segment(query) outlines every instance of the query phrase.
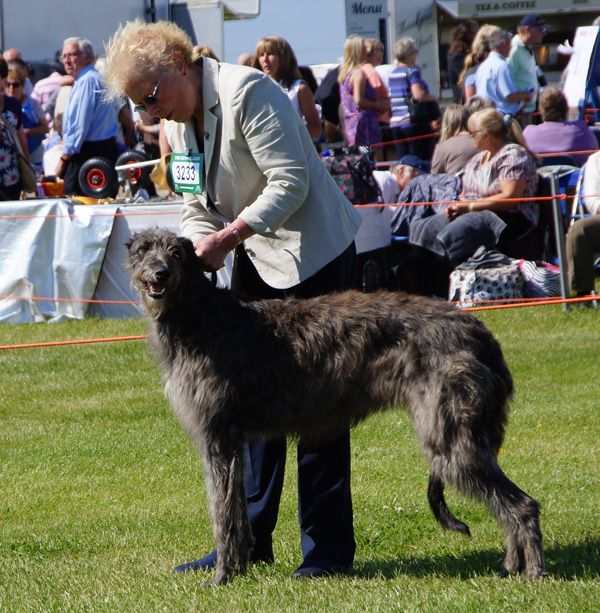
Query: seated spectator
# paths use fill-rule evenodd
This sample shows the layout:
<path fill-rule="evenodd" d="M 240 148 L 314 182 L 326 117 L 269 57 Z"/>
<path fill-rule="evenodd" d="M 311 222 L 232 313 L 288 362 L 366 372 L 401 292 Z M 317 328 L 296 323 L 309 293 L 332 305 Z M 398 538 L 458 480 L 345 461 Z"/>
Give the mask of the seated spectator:
<path fill-rule="evenodd" d="M 479 96 L 475 95 L 470 97 L 468 101 L 463 105 L 466 109 L 470 115 L 480 110 L 490 108 L 495 109 L 496 107 L 495 103 L 491 100 L 486 98 L 482 98 Z"/>
<path fill-rule="evenodd" d="M 448 205 L 445 212 L 411 224 L 410 231 L 410 241 L 456 264 L 468 258 L 482 245 L 488 249 L 498 246 L 501 251 L 502 243 L 523 237 L 528 234 L 537 226 L 540 210 L 535 202 L 519 198 L 532 198 L 535 194 L 537 185 L 536 156 L 527 148 L 518 121 L 491 108 L 474 113 L 469 119 L 468 125 L 475 147 L 481 150 L 468 163 L 463 176 L 462 190 L 457 202 Z"/>
<path fill-rule="evenodd" d="M 579 296 L 588 295 L 595 290 L 595 267 L 596 255 L 600 250 L 600 218 L 597 214 L 577 221 L 571 227 L 567 235 L 567 254 L 569 274 L 571 288 Z"/>
<path fill-rule="evenodd" d="M 45 112 L 38 101 L 24 94 L 24 87 L 26 78 L 26 74 L 20 64 L 16 62 L 10 62 L 6 84 L 6 90 L 8 94 L 13 96 L 19 100 L 22 106 L 23 118 L 23 131 L 27 139 L 27 148 L 29 152 L 30 162 L 41 165 L 43 157 L 43 149 L 42 142 L 49 130 L 48 123 L 45 116 Z"/>
<path fill-rule="evenodd" d="M 408 155 L 403 157 L 393 170 L 398 178 L 398 182 L 402 190 L 397 199 L 397 203 L 433 203 L 429 204 L 396 207 L 392 214 L 392 234 L 398 236 L 409 236 L 411 222 L 439 213 L 443 213 L 447 206 L 448 202 L 457 198 L 461 187 L 461 180 L 455 174 L 430 174 L 426 172 L 425 166 L 421 160 L 412 155 Z"/>
<path fill-rule="evenodd" d="M 443 114 L 440 139 L 434 150 L 431 167 L 432 174 L 449 173 L 455 174 L 463 171 L 467 163 L 478 151 L 475 147 L 468 131 L 467 124 L 469 113 L 465 107 L 457 104 L 447 106 Z"/>
<path fill-rule="evenodd" d="M 543 123 L 536 125 L 529 125 L 524 129 L 523 134 L 529 148 L 536 153 L 566 153 L 572 156 L 581 167 L 590 156 L 590 152 L 598 149 L 598 143 L 595 135 L 583 120 L 567 121 L 568 110 L 568 102 L 562 91 L 556 87 L 547 87 L 540 96 L 540 109 Z"/>
<path fill-rule="evenodd" d="M 600 151 L 590 156 L 585 166 L 583 184 L 583 200 L 584 206 L 588 213 L 593 215 L 600 214 Z"/>

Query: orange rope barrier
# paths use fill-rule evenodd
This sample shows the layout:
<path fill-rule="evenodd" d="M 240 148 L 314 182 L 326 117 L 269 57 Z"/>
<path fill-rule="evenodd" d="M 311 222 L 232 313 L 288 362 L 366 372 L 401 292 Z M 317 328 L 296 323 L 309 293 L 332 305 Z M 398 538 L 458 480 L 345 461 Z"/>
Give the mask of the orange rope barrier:
<path fill-rule="evenodd" d="M 0 350 L 30 348 L 47 347 L 71 345 L 100 343 L 105 342 L 127 341 L 136 340 L 143 340 L 147 338 L 146 334 L 139 336 L 118 337 L 110 338 L 76 340 L 66 341 L 45 342 L 25 344 L 0 346 Z"/>
<path fill-rule="evenodd" d="M 532 306 L 543 306 L 561 304 L 578 303 L 599 300 L 598 296 L 592 295 L 594 296 L 587 296 L 564 299 L 552 299 L 542 300 L 533 303 L 529 302 L 523 302 L 506 305 L 496 305 L 473 307 L 466 307 L 461 310 L 468 311 L 476 311 L 493 310 L 517 308 Z"/>
<path fill-rule="evenodd" d="M 521 301 L 513 304 L 502 304 L 486 306 L 468 307 L 461 309 L 470 312 L 516 308 L 532 306 L 541 306 L 554 305 L 568 303 L 579 303 L 598 300 L 600 297 L 595 295 L 586 296 L 566 299 L 557 298 L 545 299 L 539 299 L 535 298 L 527 299 L 499 299 L 499 302 L 508 302 L 511 300 L 517 300 Z M 98 339 L 89 339 L 65 341 L 45 342 L 36 343 L 0 346 L 0 350 L 64 346 L 69 345 L 92 344 L 107 342 L 113 342 L 139 340 L 144 340 L 148 337 L 145 335 L 137 336 L 117 337 Z M 493 302 L 491 301 L 481 301 L 484 302 Z M 461 304 L 455 302 L 452 304 Z"/>

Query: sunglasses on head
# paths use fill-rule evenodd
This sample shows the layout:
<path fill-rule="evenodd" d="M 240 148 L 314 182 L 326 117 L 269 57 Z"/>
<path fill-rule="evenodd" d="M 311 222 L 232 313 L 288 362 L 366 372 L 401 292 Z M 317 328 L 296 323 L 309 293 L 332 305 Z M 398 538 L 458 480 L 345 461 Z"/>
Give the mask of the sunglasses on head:
<path fill-rule="evenodd" d="M 164 71 L 164 69 L 160 75 L 157 82 L 155 87 L 152 93 L 144 99 L 142 103 L 136 104 L 133 109 L 138 112 L 147 112 L 147 106 L 154 106 L 157 102 L 157 93 Z"/>

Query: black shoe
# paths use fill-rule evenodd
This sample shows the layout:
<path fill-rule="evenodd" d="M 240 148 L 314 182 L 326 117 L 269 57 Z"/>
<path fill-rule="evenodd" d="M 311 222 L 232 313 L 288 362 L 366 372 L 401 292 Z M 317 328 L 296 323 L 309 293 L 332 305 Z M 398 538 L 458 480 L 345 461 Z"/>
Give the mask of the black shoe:
<path fill-rule="evenodd" d="M 188 573 L 215 569 L 217 558 L 217 554 L 216 549 L 206 556 L 199 560 L 179 565 L 173 569 L 173 572 L 178 573 Z"/>
<path fill-rule="evenodd" d="M 173 572 L 178 573 L 187 573 L 211 570 L 216 567 L 217 557 L 217 552 L 216 549 L 201 559 L 174 567 Z M 260 556 L 259 556 L 252 553 L 250 557 L 250 563 L 257 563 L 261 562 L 266 564 L 270 564 L 274 563 L 274 557 L 272 551 Z"/>
<path fill-rule="evenodd" d="M 341 565 L 332 563 L 315 563 L 305 562 L 292 574 L 292 578 L 296 579 L 311 578 L 315 578 L 334 575 L 342 573 L 344 569 Z"/>

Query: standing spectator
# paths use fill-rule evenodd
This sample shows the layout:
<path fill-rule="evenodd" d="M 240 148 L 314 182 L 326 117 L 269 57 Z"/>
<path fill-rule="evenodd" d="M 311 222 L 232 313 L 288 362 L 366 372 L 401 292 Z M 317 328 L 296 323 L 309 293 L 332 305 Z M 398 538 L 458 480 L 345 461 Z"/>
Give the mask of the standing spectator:
<path fill-rule="evenodd" d="M 306 82 L 301 78 L 296 57 L 289 43 L 281 37 L 275 36 L 270 36 L 262 39 L 257 45 L 251 66 L 260 70 L 271 77 L 282 86 L 293 106 L 306 125 L 311 138 L 316 139 L 320 138 L 322 131 L 321 117 L 316 107 L 312 91 Z"/>
<path fill-rule="evenodd" d="M 540 109 L 543 123 L 536 125 L 529 125 L 524 128 L 523 135 L 529 148 L 536 153 L 569 153 L 581 167 L 586 162 L 591 152 L 598 149 L 598 143 L 596 137 L 584 120 L 567 121 L 568 111 L 568 103 L 563 91 L 556 87 L 547 87 L 540 96 Z M 574 153 L 579 151 L 588 153 Z"/>
<path fill-rule="evenodd" d="M 389 104 L 389 89 L 387 84 L 382 81 L 376 69 L 382 64 L 383 56 L 385 50 L 382 42 L 376 39 L 367 39 L 365 42 L 365 61 L 361 67 L 372 87 L 376 90 L 378 99 L 384 99 Z M 383 129 L 388 127 L 391 114 L 388 106 L 385 110 L 381 111 L 378 116 L 378 120 L 383 134 Z"/>
<path fill-rule="evenodd" d="M 31 97 L 39 102 L 46 114 L 46 118 L 51 129 L 52 125 L 53 116 L 47 112 L 47 105 L 53 93 L 60 89 L 65 72 L 64 67 L 60 62 L 56 61 L 53 65 L 55 70 L 47 77 L 38 81 L 34 86 Z"/>
<path fill-rule="evenodd" d="M 531 114 L 535 112 L 538 88 L 538 69 L 533 52 L 533 45 L 540 44 L 548 29 L 545 19 L 537 14 L 531 14 L 524 17 L 517 28 L 517 33 L 511 41 L 511 47 L 507 62 L 517 89 L 521 91 L 532 91 L 532 98 L 523 108 L 520 115 L 521 125 L 527 125 L 531 123 Z"/>
<path fill-rule="evenodd" d="M 467 126 L 469 111 L 462 105 L 454 104 L 446 107 L 442 118 L 440 139 L 434 150 L 431 167 L 431 174 L 450 173 L 458 173 L 463 170 L 469 161 L 478 151 L 474 145 Z"/>
<path fill-rule="evenodd" d="M 476 95 L 476 74 L 478 67 L 482 64 L 489 54 L 490 50 L 489 41 L 489 36 L 492 31 L 500 29 L 495 26 L 485 24 L 479 28 L 471 45 L 471 52 L 465 57 L 463 69 L 458 79 L 457 84 L 462 90 L 462 100 L 464 105 L 470 98 Z"/>
<path fill-rule="evenodd" d="M 463 94 L 462 87 L 458 84 L 460 75 L 463 71 L 466 57 L 471 51 L 471 47 L 479 26 L 474 20 L 468 20 L 461 23 L 452 29 L 450 45 L 448 53 L 448 75 L 449 83 L 452 89 L 454 102 L 459 103 L 463 101 Z"/>
<path fill-rule="evenodd" d="M 523 102 L 528 102 L 532 100 L 534 94 L 530 91 L 519 91 L 508 66 L 507 60 L 510 50 L 511 37 L 509 33 L 503 30 L 493 30 L 489 36 L 490 53 L 476 71 L 476 92 L 478 96 L 491 99 L 502 114 L 516 115 L 521 108 Z"/>
<path fill-rule="evenodd" d="M 348 146 L 363 145 L 379 145 L 373 148 L 373 156 L 376 161 L 383 161 L 382 138 L 377 115 L 387 107 L 387 101 L 377 98 L 377 92 L 368 81 L 362 69 L 365 56 L 364 41 L 362 37 L 354 34 L 345 39 L 343 61 L 339 70 L 338 79 L 340 90 L 340 95 L 344 118 L 344 129 Z"/>
<path fill-rule="evenodd" d="M 80 168 L 87 160 L 97 156 L 105 157 L 114 163 L 119 155 L 119 149 L 117 143 L 118 125 L 117 118 L 113 104 L 105 98 L 105 88 L 99 73 L 94 68 L 94 52 L 90 42 L 84 38 L 72 37 L 63 42 L 62 59 L 67 73 L 76 79 L 63 115 L 63 152 L 56 170 L 57 177 L 64 178 L 64 190 L 66 195 L 82 194 L 78 178 Z"/>
<path fill-rule="evenodd" d="M 0 125 L 0 198 L 4 200 L 20 200 L 21 184 L 19 168 L 17 158 L 17 145 L 7 124 L 11 125 L 25 155 L 28 159 L 27 143 L 22 126 L 22 110 L 18 98 L 4 94 L 4 85 L 8 76 L 8 64 L 0 55 L 0 82 L 1 86 L 0 97 L 0 114 L 2 118 Z"/>
<path fill-rule="evenodd" d="M 429 91 L 428 84 L 422 79 L 420 70 L 416 64 L 416 59 L 419 51 L 413 38 L 406 37 L 398 40 L 394 46 L 394 54 L 397 66 L 389 73 L 389 83 L 392 115 L 390 121 L 393 138 L 400 141 L 395 144 L 397 160 L 407 154 L 412 154 L 424 160 L 431 160 L 434 144 L 433 138 L 419 138 L 433 133 L 430 123 L 416 124 L 411 124 L 407 103 L 407 99 L 410 94 L 416 101 L 435 101 L 436 99 Z"/>
<path fill-rule="evenodd" d="M 17 49 L 13 48 L 9 48 L 3 52 L 3 57 L 7 63 L 16 62 L 20 62 L 24 70 L 28 73 L 28 66 L 31 67 L 31 65 L 27 63 L 23 60 L 22 53 Z M 33 84 L 26 73 L 26 79 L 24 87 L 24 92 L 26 96 L 31 96 L 33 89 Z"/>
<path fill-rule="evenodd" d="M 29 152 L 30 161 L 35 164 L 41 165 L 43 157 L 43 149 L 42 142 L 48 132 L 48 123 L 45 117 L 45 113 L 40 104 L 35 100 L 29 97 L 24 94 L 24 87 L 26 76 L 24 71 L 19 63 L 15 62 L 10 62 L 6 84 L 6 91 L 20 101 L 23 114 L 23 131 L 27 139 L 27 148 Z"/>
<path fill-rule="evenodd" d="M 321 111 L 325 127 L 325 143 L 331 143 L 342 142 L 344 139 L 343 128 L 341 124 L 340 113 L 340 89 L 337 80 L 340 66 L 336 66 L 327 73 L 317 88 L 314 95 L 315 103 L 321 107 Z"/>
<path fill-rule="evenodd" d="M 248 52 L 243 52 L 245 53 L 240 54 L 237 60 L 237 65 L 242 65 L 251 66 L 251 65 L 253 58 L 253 54 L 252 54 Z"/>

